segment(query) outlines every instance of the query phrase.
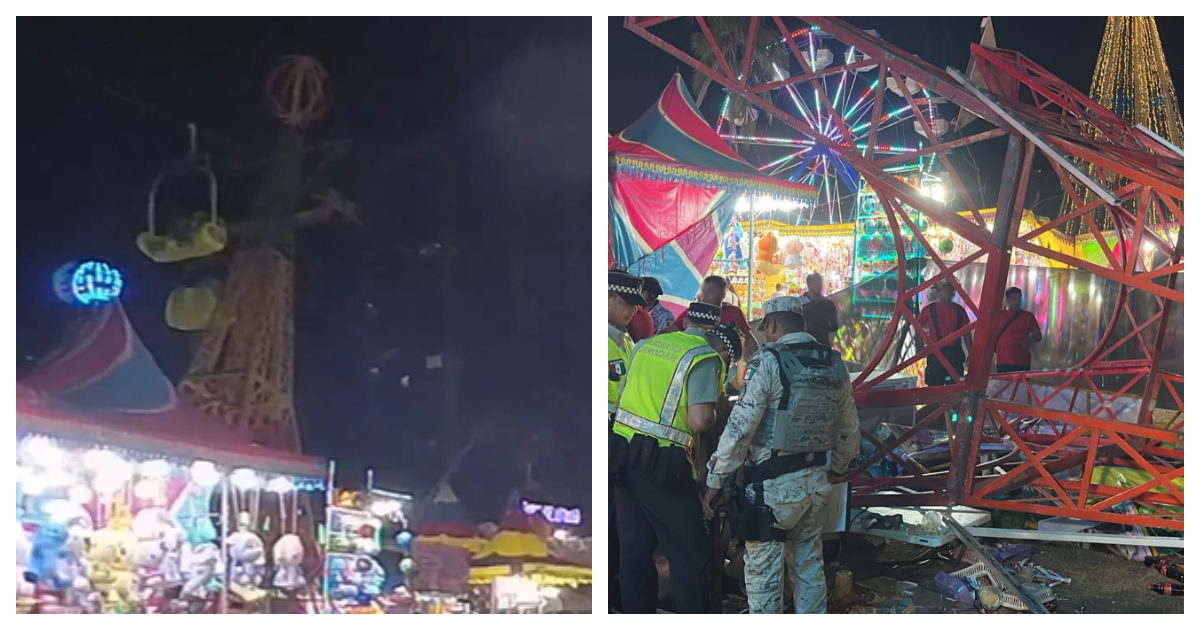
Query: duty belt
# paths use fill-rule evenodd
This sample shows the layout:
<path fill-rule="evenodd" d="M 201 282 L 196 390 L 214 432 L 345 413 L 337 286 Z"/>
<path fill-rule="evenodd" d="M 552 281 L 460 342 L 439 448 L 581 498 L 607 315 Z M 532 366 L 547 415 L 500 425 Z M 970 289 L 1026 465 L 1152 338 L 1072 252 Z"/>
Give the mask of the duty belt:
<path fill-rule="evenodd" d="M 821 467 L 825 465 L 827 460 L 827 452 L 812 452 L 787 455 L 776 455 L 759 465 L 745 468 L 743 472 L 744 483 L 748 485 L 760 483 L 793 472 L 815 467 Z"/>
<path fill-rule="evenodd" d="M 619 409 L 614 418 L 615 422 L 629 427 L 637 431 L 665 440 L 682 447 L 690 449 L 694 438 L 691 434 L 671 426 L 646 419 L 636 415 L 624 409 Z"/>

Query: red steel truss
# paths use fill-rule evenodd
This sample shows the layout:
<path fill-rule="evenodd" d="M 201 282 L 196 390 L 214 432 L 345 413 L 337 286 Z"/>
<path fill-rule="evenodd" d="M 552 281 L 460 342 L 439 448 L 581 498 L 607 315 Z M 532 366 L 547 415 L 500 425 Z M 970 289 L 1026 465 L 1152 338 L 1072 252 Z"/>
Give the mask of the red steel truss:
<path fill-rule="evenodd" d="M 651 31 L 672 17 L 626 17 L 624 27 L 843 158 L 873 187 L 886 213 L 897 251 L 904 251 L 900 226 L 903 221 L 938 269 L 915 286 L 906 286 L 906 274 L 898 273 L 899 295 L 881 346 L 855 383 L 858 403 L 862 409 L 917 405 L 915 426 L 885 441 L 864 432 L 877 451 L 853 471 L 856 505 L 963 505 L 1183 530 L 1183 492 L 1171 482 L 1183 478 L 1183 377 L 1158 369 L 1173 303 L 1184 303 L 1177 281 L 1183 269 L 1183 157 L 1180 151 L 1092 102 L 1088 97 L 1017 52 L 972 45 L 970 53 L 984 81 L 978 86 L 953 69 L 943 70 L 835 17 L 751 17 L 746 41 L 755 41 L 758 30 L 768 24 L 778 32 L 801 70 L 792 77 L 771 83 L 749 85 L 751 54 L 738 59 L 719 48 L 704 17 L 694 17 L 720 63 L 713 69 Z M 1118 304 L 1095 350 L 1077 365 L 1064 371 L 990 375 L 991 359 L 1013 250 L 1021 249 L 1119 283 Z M 931 144 L 921 152 L 942 154 L 951 182 L 971 214 L 968 218 L 926 197 L 882 168 L 905 158 L 876 154 L 883 91 L 889 77 L 912 109 L 918 111 L 906 80 L 975 114 L 993 129 L 943 141 L 925 116 L 915 116 Z M 771 91 L 806 81 L 819 89 L 818 77 L 877 64 L 878 81 L 866 151 L 839 142 L 772 103 Z M 954 376 L 955 384 L 898 391 L 873 391 L 872 386 L 922 360 L 937 360 L 950 367 L 934 340 L 918 326 L 908 300 L 944 278 L 954 285 L 973 322 L 952 338 L 972 334 L 967 374 Z M 1002 139 L 1007 143 L 993 225 L 986 224 L 979 210 L 985 200 L 965 187 L 947 150 Z M 1077 210 L 1022 234 L 1020 220 L 1033 161 L 1039 153 L 1047 158 Z M 867 56 L 856 62 L 810 71 L 792 34 L 802 27 L 814 27 Z M 1038 245 L 1036 236 L 1079 218 L 1100 244 L 1107 264 L 1099 265 Z M 904 457 L 904 446 L 926 428 L 947 428 L 951 457 L 948 470 L 933 472 Z M 979 248 L 966 261 L 944 262 L 904 209 L 911 208 Z M 904 324 L 924 339 L 924 348 L 894 366 L 884 361 Z M 981 299 L 975 304 L 954 275 L 972 261 L 986 264 Z M 906 473 L 898 477 L 867 477 L 865 471 L 886 456 Z M 1118 485 L 1095 473 L 1100 466 L 1134 469 L 1137 479 Z M 1104 210 L 1112 216 L 1118 238 L 1114 248 L 1102 237 L 1096 215 Z M 979 458 L 981 444 L 1011 444 L 1011 453 L 984 463 Z M 852 137 L 823 90 L 815 89 L 841 137 Z M 1137 319 L 1129 301 L 1139 292 L 1157 307 L 1154 314 Z M 1108 511 L 1128 500 L 1142 508 L 1134 514 Z M 1096 385 L 1102 376 L 1121 385 L 1107 392 Z M 1141 254 L 1147 250 L 1157 253 L 1148 263 Z"/>

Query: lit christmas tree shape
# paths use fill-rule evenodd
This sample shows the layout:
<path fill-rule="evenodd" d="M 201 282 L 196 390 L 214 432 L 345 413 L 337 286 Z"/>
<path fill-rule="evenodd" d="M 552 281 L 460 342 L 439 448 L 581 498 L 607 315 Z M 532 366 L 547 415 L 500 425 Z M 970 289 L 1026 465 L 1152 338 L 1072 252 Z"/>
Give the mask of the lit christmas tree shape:
<path fill-rule="evenodd" d="M 123 276 L 116 268 L 105 262 L 92 260 L 79 263 L 69 263 L 60 268 L 54 275 L 55 294 L 66 303 L 75 303 L 86 306 L 105 304 L 119 299 L 123 288 Z"/>

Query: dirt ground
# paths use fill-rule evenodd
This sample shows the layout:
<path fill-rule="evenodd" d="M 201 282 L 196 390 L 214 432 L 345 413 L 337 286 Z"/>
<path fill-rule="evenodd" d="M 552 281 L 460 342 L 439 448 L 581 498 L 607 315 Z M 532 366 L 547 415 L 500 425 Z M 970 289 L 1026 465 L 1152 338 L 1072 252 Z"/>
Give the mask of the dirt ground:
<path fill-rule="evenodd" d="M 1034 543 L 1033 562 L 1073 580 L 1070 586 L 1061 585 L 1054 588 L 1058 601 L 1058 614 L 1099 613 L 1132 614 L 1183 614 L 1185 598 L 1178 596 L 1164 596 L 1147 590 L 1147 584 L 1171 581 L 1140 563 L 1124 559 L 1103 547 L 1094 545 L 1088 549 L 1063 543 Z M 873 546 L 864 536 L 846 536 L 841 553 L 833 565 L 852 570 L 856 582 L 880 575 L 913 582 L 922 587 L 932 589 L 933 579 L 938 570 L 953 571 L 965 566 L 949 559 L 947 550 L 931 552 L 926 548 L 892 541 L 880 548 Z M 900 564 L 920 557 L 917 564 Z"/>

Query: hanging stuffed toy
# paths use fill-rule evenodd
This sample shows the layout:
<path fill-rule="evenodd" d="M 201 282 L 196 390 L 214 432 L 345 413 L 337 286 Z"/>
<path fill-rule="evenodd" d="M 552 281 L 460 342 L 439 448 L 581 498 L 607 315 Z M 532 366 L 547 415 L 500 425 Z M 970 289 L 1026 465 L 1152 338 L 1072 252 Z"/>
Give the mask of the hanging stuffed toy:
<path fill-rule="evenodd" d="M 211 543 L 204 543 L 191 548 L 185 555 L 184 583 L 181 592 L 182 597 L 196 599 L 205 598 L 214 588 L 217 576 L 220 571 L 220 551 L 216 545 Z"/>
<path fill-rule="evenodd" d="M 784 247 L 785 257 L 784 266 L 794 270 L 798 270 L 802 264 L 801 251 L 802 245 L 799 238 L 792 238 L 787 241 Z"/>
<path fill-rule="evenodd" d="M 759 237 L 757 244 L 757 251 L 755 258 L 756 270 L 765 275 L 776 275 L 779 271 L 773 260 L 778 250 L 778 242 L 773 232 L 768 232 Z"/>
<path fill-rule="evenodd" d="M 214 492 L 214 488 L 190 482 L 176 500 L 171 509 L 171 516 L 174 522 L 183 530 L 187 542 L 194 547 L 216 541 L 218 534 L 212 521 L 209 508 Z"/>
<path fill-rule="evenodd" d="M 25 578 L 28 582 L 55 590 L 62 590 L 71 586 L 71 580 L 66 571 L 68 556 L 66 545 L 69 536 L 66 528 L 56 523 L 44 522 L 37 529 L 33 537 L 31 552 Z"/>
<path fill-rule="evenodd" d="M 261 538 L 247 527 L 243 525 L 238 531 L 230 535 L 226 540 L 226 544 L 228 556 L 230 581 L 234 584 L 245 587 L 261 587 L 266 563 L 265 549 Z"/>
<path fill-rule="evenodd" d="M 93 588 L 104 596 L 106 603 L 118 610 L 127 610 L 134 600 L 135 592 L 134 555 L 138 546 L 138 540 L 132 530 L 128 510 L 122 503 L 116 503 L 113 509 L 113 516 L 105 528 L 93 532 L 88 553 L 89 573 Z"/>
<path fill-rule="evenodd" d="M 301 567 L 304 557 L 303 545 L 299 537 L 294 534 L 286 534 L 279 539 L 273 547 L 275 570 L 273 584 L 277 589 L 290 590 L 298 589 L 304 586 L 305 582 Z"/>
<path fill-rule="evenodd" d="M 184 583 L 184 576 L 182 572 L 182 558 L 185 541 L 185 534 L 182 529 L 177 526 L 172 526 L 164 531 L 160 540 L 163 553 L 159 571 L 165 586 L 175 586 Z"/>
<path fill-rule="evenodd" d="M 28 571 L 32 558 L 33 545 L 29 534 L 18 524 L 16 532 L 16 593 L 18 601 L 33 597 L 36 590 L 35 585 L 27 579 Z"/>
<path fill-rule="evenodd" d="M 91 590 L 91 584 L 88 578 L 87 547 L 86 538 L 92 534 L 90 528 L 74 527 L 68 527 L 68 538 L 65 546 L 66 554 L 66 573 L 72 584 L 71 588 L 80 593 L 85 593 Z"/>

